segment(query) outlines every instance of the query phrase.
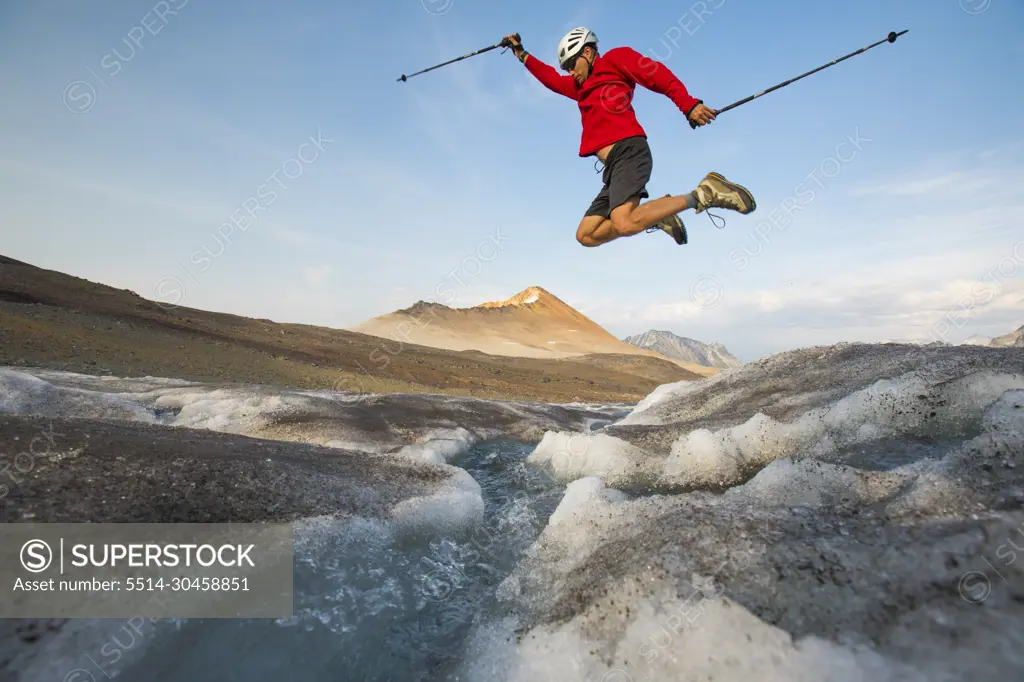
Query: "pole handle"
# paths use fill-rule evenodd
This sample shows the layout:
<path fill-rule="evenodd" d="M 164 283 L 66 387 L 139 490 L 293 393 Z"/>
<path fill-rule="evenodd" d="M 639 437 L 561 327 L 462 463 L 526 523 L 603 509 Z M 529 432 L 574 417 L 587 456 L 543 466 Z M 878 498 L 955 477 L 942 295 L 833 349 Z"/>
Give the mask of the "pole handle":
<path fill-rule="evenodd" d="M 698 127 L 693 121 L 688 119 L 688 122 L 691 128 L 691 129 L 695 129 Z M 720 112 L 718 110 L 712 109 L 711 109 L 717 117 Z"/>

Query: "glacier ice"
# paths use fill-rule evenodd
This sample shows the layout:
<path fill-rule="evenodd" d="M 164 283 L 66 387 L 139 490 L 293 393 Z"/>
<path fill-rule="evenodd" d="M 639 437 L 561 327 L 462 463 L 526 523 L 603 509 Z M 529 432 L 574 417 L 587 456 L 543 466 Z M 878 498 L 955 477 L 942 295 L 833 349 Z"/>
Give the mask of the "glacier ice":
<path fill-rule="evenodd" d="M 517 681 L 751 680 L 1015 680 L 1024 668 L 1024 539 L 1024 350 L 843 344 L 780 354 L 695 382 L 662 386 L 634 407 L 548 406 L 427 396 L 378 396 L 357 401 L 331 393 L 139 380 L 108 381 L 42 372 L 0 370 L 0 411 L 132 419 L 332 445 L 447 471 L 432 493 L 396 503 L 388 523 L 351 521 L 344 537 L 327 534 L 324 554 L 310 570 L 334 579 L 332 590 L 303 605 L 302 616 L 280 628 L 306 627 L 307 657 L 363 630 L 377 641 L 396 633 L 370 616 L 403 613 L 401 637 L 416 635 L 415 615 L 460 637 L 442 652 L 431 650 L 431 679 Z M 478 474 L 492 465 L 480 448 L 497 435 L 530 441 L 525 470 L 566 487 L 546 511 L 499 490 L 525 472 L 498 466 L 489 480 Z M 514 566 L 493 538 L 472 547 L 457 537 L 489 523 L 494 504 L 502 508 L 498 537 L 516 539 Z M 430 542 L 422 591 L 408 558 Z M 480 596 L 478 576 L 499 576 L 488 600 L 472 601 Z M 452 465 L 465 464 L 468 448 L 478 458 L 476 478 Z M 370 662 L 393 655 L 374 646 L 365 651 Z M 359 591 L 337 587 L 345 581 L 360 580 Z M 355 680 L 366 668 L 344 670 Z M 361 552 L 377 558 L 363 566 Z M 480 572 L 467 581 L 468 565 Z"/>
<path fill-rule="evenodd" d="M 528 460 L 569 483 L 564 504 L 498 591 L 506 612 L 475 627 L 464 660 L 450 679 L 605 681 L 656 680 L 998 680 L 1024 671 L 1024 571 L 1015 549 L 1024 543 L 1024 353 L 846 344 L 782 354 L 700 382 L 660 388 L 625 418 L 595 434 L 562 430 L 547 433 Z"/>

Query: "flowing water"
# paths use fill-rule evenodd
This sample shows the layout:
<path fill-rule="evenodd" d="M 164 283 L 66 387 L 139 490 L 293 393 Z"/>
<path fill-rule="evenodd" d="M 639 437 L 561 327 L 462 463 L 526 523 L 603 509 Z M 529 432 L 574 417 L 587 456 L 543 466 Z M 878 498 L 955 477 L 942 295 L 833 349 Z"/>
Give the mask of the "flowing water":
<path fill-rule="evenodd" d="M 163 682 L 294 680 L 370 680 L 417 681 L 434 679 L 451 664 L 475 619 L 497 608 L 492 595 L 518 559 L 541 532 L 565 489 L 523 464 L 532 447 L 511 441 L 496 441 L 478 445 L 453 464 L 465 468 L 480 484 L 485 504 L 485 524 L 471 536 L 452 540 L 418 541 L 393 539 L 382 525 L 369 522 L 312 522 L 296 532 L 295 589 L 294 616 L 283 620 L 196 620 L 152 624 L 137 637 L 129 629 L 119 635 L 117 647 L 128 653 L 127 638 L 147 639 L 133 663 L 119 675 L 118 679 Z"/>

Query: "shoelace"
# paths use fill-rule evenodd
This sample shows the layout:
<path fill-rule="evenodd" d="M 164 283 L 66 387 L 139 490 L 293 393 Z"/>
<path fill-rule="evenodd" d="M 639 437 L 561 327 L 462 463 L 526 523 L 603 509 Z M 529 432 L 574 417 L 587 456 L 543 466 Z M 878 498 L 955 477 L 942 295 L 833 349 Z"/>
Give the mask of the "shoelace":
<path fill-rule="evenodd" d="M 715 215 L 710 212 L 711 211 L 706 209 L 705 212 L 708 216 L 714 226 L 719 229 L 724 229 L 726 223 L 725 219 L 720 216 Z M 721 220 L 722 224 L 720 225 L 716 224 L 716 219 Z"/>
<path fill-rule="evenodd" d="M 708 210 L 704 210 L 714 226 L 718 229 L 724 229 L 726 225 L 725 219 L 720 216 L 713 214 Z M 656 231 L 663 230 L 659 223 L 658 225 L 652 226 L 645 229 L 646 234 Z M 722 221 L 720 226 L 716 221 L 716 219 Z M 679 222 L 683 222 L 681 218 Z"/>

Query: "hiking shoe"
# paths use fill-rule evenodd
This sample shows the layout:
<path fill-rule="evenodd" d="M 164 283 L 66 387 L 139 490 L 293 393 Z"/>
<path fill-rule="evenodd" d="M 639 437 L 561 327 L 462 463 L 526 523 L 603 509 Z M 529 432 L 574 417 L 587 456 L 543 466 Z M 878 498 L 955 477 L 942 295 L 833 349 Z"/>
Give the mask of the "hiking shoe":
<path fill-rule="evenodd" d="M 684 224 L 678 215 L 673 214 L 663 219 L 658 223 L 646 229 L 646 232 L 652 232 L 660 230 L 669 234 L 679 246 L 688 243 L 687 231 Z M 671 197 L 671 194 L 666 194 L 665 198 Z"/>
<path fill-rule="evenodd" d="M 700 183 L 695 191 L 698 199 L 697 214 L 711 208 L 720 208 L 734 210 L 742 214 L 748 214 L 756 209 L 756 203 L 751 193 L 745 187 L 729 181 L 720 174 L 711 171 Z"/>

